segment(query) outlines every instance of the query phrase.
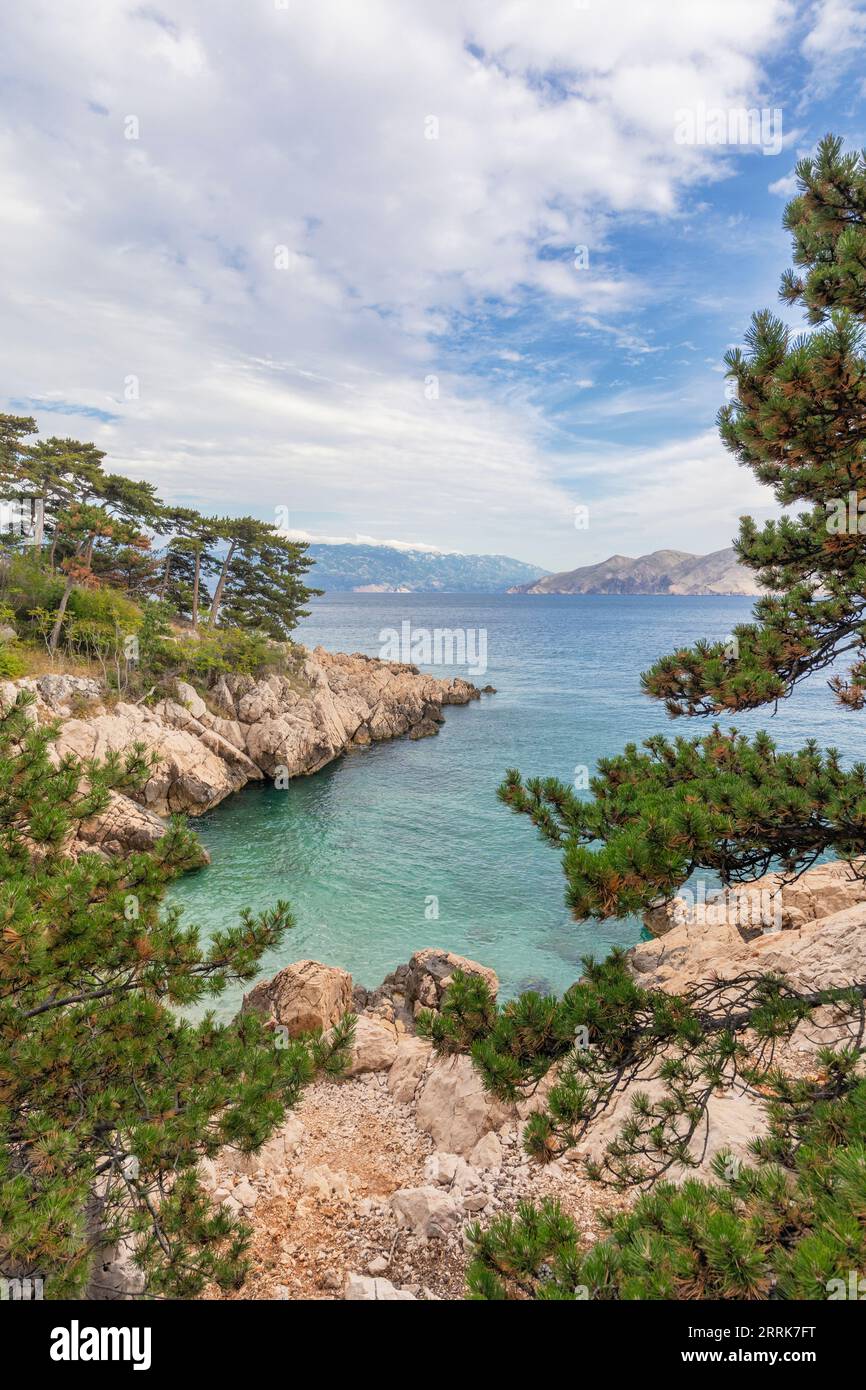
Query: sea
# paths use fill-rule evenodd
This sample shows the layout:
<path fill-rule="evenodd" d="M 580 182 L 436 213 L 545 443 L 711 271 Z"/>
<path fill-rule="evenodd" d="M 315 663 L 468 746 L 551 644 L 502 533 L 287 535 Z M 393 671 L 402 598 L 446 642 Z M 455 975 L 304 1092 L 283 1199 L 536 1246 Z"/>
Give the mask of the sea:
<path fill-rule="evenodd" d="M 212 861 L 172 887 L 169 897 L 206 935 L 237 920 L 242 908 L 263 911 L 279 899 L 290 901 L 296 921 L 280 949 L 262 961 L 262 976 L 293 960 L 311 958 L 350 970 L 356 982 L 371 987 L 422 946 L 446 948 L 495 968 L 504 999 L 528 989 L 560 993 L 580 975 L 582 956 L 636 943 L 643 930 L 639 917 L 598 922 L 573 920 L 565 904 L 560 858 L 525 817 L 512 814 L 495 796 L 506 769 L 579 783 L 599 758 L 658 732 L 695 735 L 708 727 L 704 719 L 670 721 L 662 705 L 641 694 L 639 675 L 658 657 L 698 638 L 724 639 L 751 614 L 752 599 L 736 597 L 332 593 L 313 601 L 295 636 L 307 646 L 391 657 L 407 630 L 432 675 L 461 675 L 497 691 L 464 707 L 448 707 L 439 736 L 416 741 L 403 738 L 349 753 L 313 776 L 294 779 L 286 789 L 254 783 L 193 823 Z M 733 723 L 744 733 L 766 728 L 782 748 L 794 749 L 811 737 L 840 750 L 847 765 L 866 758 L 866 719 L 836 706 L 824 672 L 803 683 L 777 707 L 737 716 Z M 458 648 L 435 642 L 436 631 L 463 632 L 474 669 L 469 672 Z M 240 989 L 228 989 L 218 1002 L 217 1015 L 228 1016 L 238 1008 Z"/>

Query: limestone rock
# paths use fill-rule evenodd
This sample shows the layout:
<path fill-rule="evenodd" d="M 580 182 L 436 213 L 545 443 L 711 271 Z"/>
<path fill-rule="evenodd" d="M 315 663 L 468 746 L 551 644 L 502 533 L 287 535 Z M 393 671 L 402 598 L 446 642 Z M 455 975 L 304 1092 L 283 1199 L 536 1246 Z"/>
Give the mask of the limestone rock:
<path fill-rule="evenodd" d="M 398 967 L 374 990 L 358 989 L 356 1000 L 359 1007 L 369 1010 L 377 1009 L 384 1002 L 391 1003 L 396 1016 L 409 1025 L 421 1009 L 440 1010 L 444 995 L 456 970 L 485 979 L 494 998 L 498 991 L 498 978 L 493 970 L 469 959 L 439 948 L 425 948 L 413 954 L 409 962 Z"/>
<path fill-rule="evenodd" d="M 349 1273 L 346 1278 L 345 1288 L 343 1298 L 347 1301 L 417 1301 L 414 1294 L 405 1289 L 397 1289 L 388 1279 L 376 1278 L 356 1273 Z"/>
<path fill-rule="evenodd" d="M 175 698 L 159 700 L 152 708 L 121 701 L 106 709 L 103 689 L 96 680 L 59 673 L 0 683 L 0 708 L 7 710 L 24 688 L 36 697 L 29 716 L 37 724 L 60 717 L 62 726 L 53 757 L 71 752 L 81 758 L 101 760 L 111 751 L 123 753 L 139 743 L 155 762 L 139 800 L 159 818 L 179 811 L 194 816 L 204 813 L 250 781 L 266 775 L 291 777 L 312 774 L 357 744 L 402 735 L 424 725 L 438 726 L 443 705 L 464 704 L 480 695 L 476 688 L 463 680 L 440 680 L 398 663 L 383 662 L 359 654 L 350 656 L 297 647 L 300 662 L 290 675 L 269 675 L 260 679 L 239 675 L 219 675 L 204 698 L 186 681 L 175 681 Z M 121 835 L 123 816 L 134 817 L 128 797 L 115 804 L 112 834 L 93 841 L 110 853 L 135 847 L 143 825 L 131 825 L 128 837 Z"/>
<path fill-rule="evenodd" d="M 190 714 L 199 721 L 208 713 L 206 704 L 196 690 L 189 683 L 177 679 L 175 686 L 178 701 L 189 710 Z"/>
<path fill-rule="evenodd" d="M 464 1158 L 457 1154 L 436 1151 L 425 1161 L 424 1176 L 429 1183 L 460 1192 L 464 1192 L 477 1188 L 480 1184 L 480 1177 L 475 1167 L 471 1166 Z"/>
<path fill-rule="evenodd" d="M 398 1037 L 395 1029 L 373 1019 L 362 1013 L 357 1019 L 351 1059 L 346 1071 L 346 1075 L 354 1075 L 366 1072 L 376 1072 L 390 1069 L 397 1056 L 398 1048 Z"/>
<path fill-rule="evenodd" d="M 347 1174 L 342 1171 L 334 1171 L 323 1165 L 317 1165 L 308 1169 L 302 1174 L 301 1183 L 305 1191 L 325 1200 L 334 1200 L 347 1203 L 352 1195 Z"/>
<path fill-rule="evenodd" d="M 260 982 L 243 998 L 243 1010 L 252 1010 L 269 1014 L 294 1037 L 306 1032 L 331 1028 L 352 1006 L 352 980 L 347 971 L 306 959 L 286 966 L 271 979 Z"/>
<path fill-rule="evenodd" d="M 401 1037 L 398 1043 L 395 1058 L 388 1075 L 388 1087 L 398 1101 L 408 1104 L 413 1101 L 420 1082 L 426 1071 L 432 1055 L 432 1045 L 428 1040 L 410 1034 Z"/>
<path fill-rule="evenodd" d="M 501 1167 L 503 1152 L 502 1142 L 496 1133 L 490 1132 L 482 1137 L 473 1148 L 469 1158 L 470 1163 L 476 1168 L 485 1169 L 497 1169 Z"/>
<path fill-rule="evenodd" d="M 437 1057 L 426 1076 L 418 1096 L 416 1114 L 417 1124 L 432 1136 L 438 1148 L 467 1157 L 482 1137 L 512 1118 L 512 1110 L 485 1091 L 479 1074 L 467 1054 Z"/>
<path fill-rule="evenodd" d="M 419 1187 L 399 1189 L 390 1196 L 391 1208 L 399 1224 L 428 1239 L 441 1239 L 457 1229 L 463 1219 L 462 1205 L 446 1194 L 438 1186 L 427 1185 Z"/>
<path fill-rule="evenodd" d="M 643 986 L 678 992 L 714 974 L 729 979 L 747 970 L 785 974 L 796 987 L 811 990 L 847 985 L 866 977 L 866 903 L 860 903 L 818 919 L 805 920 L 801 926 L 760 934 L 745 941 L 735 925 L 725 922 L 710 926 L 687 921 L 658 940 L 639 944 L 629 954 L 629 966 Z"/>
<path fill-rule="evenodd" d="M 165 824 L 157 815 L 118 793 L 110 791 L 108 804 L 104 810 L 80 823 L 77 829 L 76 843 L 69 848 L 74 857 L 78 849 L 90 851 L 97 849 L 109 857 L 124 857 L 132 851 L 150 851 L 165 832 Z M 207 857 L 202 849 L 202 856 Z"/>

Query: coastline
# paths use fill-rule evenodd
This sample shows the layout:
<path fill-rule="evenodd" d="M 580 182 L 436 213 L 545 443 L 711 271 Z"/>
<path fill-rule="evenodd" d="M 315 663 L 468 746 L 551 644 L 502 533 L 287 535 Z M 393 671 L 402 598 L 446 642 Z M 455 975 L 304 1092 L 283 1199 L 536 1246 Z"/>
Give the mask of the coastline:
<path fill-rule="evenodd" d="M 151 848 L 165 831 L 165 819 L 172 814 L 202 815 L 251 782 L 271 778 L 279 788 L 295 778 L 312 775 L 346 753 L 382 741 L 406 736 L 414 740 L 435 736 L 444 720 L 443 707 L 479 701 L 483 691 L 459 677 L 443 679 L 423 674 L 414 665 L 298 647 L 298 665 L 288 674 L 262 676 L 221 675 L 202 694 L 186 681 L 174 681 L 174 695 L 147 706 L 113 699 L 95 679 L 60 673 L 0 682 L 0 708 L 8 709 L 21 689 L 30 690 L 35 697 L 32 716 L 37 723 L 61 723 L 53 755 L 102 760 L 111 753 L 126 754 L 139 745 L 154 762 L 139 799 L 113 792 L 108 809 L 81 825 L 69 853 L 97 849 L 111 856 Z"/>

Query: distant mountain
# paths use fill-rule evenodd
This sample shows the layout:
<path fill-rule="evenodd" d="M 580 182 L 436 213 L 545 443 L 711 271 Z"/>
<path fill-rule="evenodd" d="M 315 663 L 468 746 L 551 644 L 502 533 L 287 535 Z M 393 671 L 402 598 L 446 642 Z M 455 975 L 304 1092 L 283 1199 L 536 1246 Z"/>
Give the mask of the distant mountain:
<path fill-rule="evenodd" d="M 514 587 L 534 581 L 547 572 L 538 567 L 502 555 L 469 555 L 375 544 L 310 542 L 308 553 L 316 562 L 308 577 L 309 584 L 327 591 L 385 592 L 505 592 Z"/>
<path fill-rule="evenodd" d="M 615 555 L 597 564 L 546 576 L 536 581 L 512 587 L 508 592 L 534 594 L 634 594 L 731 595 L 758 596 L 763 592 L 757 584 L 753 573 L 738 562 L 733 548 L 729 547 L 705 556 L 674 550 L 659 550 L 637 558 Z"/>

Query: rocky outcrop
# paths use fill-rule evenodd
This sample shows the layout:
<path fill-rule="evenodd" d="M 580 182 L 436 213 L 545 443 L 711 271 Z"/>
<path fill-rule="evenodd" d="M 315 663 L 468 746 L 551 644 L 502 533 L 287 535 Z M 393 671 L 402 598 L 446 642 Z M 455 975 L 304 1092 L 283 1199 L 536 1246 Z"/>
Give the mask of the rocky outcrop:
<path fill-rule="evenodd" d="M 435 1058 L 421 1085 L 416 1098 L 416 1121 L 419 1127 L 430 1134 L 438 1148 L 468 1158 L 482 1137 L 515 1118 L 514 1108 L 503 1104 L 485 1090 L 480 1074 L 467 1054 L 457 1054 L 452 1056 L 440 1055 Z"/>
<path fill-rule="evenodd" d="M 691 893 L 660 902 L 644 913 L 644 923 L 654 936 L 665 935 L 674 928 L 688 924 L 712 927 L 725 923 L 735 926 L 745 939 L 771 929 L 787 930 L 820 919 L 845 908 L 866 902 L 866 860 L 836 861 L 818 865 L 789 882 L 781 874 L 772 874 L 724 889 L 702 891 L 700 898 Z"/>
<path fill-rule="evenodd" d="M 290 1037 L 296 1037 L 304 1033 L 332 1028 L 352 1006 L 352 977 L 339 967 L 329 967 L 314 961 L 305 960 L 288 965 L 270 979 L 257 984 L 244 996 L 242 1010 L 264 1013 L 285 1029 Z M 396 1054 L 395 1038 L 391 1062 Z"/>
<path fill-rule="evenodd" d="M 358 1010 L 381 1013 L 390 1018 L 398 1017 L 408 1024 L 423 1009 L 436 1010 L 440 1008 L 444 994 L 457 970 L 470 975 L 477 975 L 485 980 L 494 999 L 498 992 L 498 978 L 493 970 L 454 953 L 436 948 L 425 948 L 414 953 L 408 963 L 400 965 L 374 991 L 358 986 L 355 990 L 355 1005 Z"/>
<path fill-rule="evenodd" d="M 34 695 L 33 718 L 42 724 L 59 719 L 61 726 L 52 756 L 72 753 L 83 759 L 102 760 L 111 753 L 125 754 L 138 745 L 153 763 L 137 803 L 118 795 L 107 812 L 79 832 L 80 847 L 99 848 L 110 854 L 151 847 L 163 829 L 160 818 L 173 813 L 202 814 L 254 779 L 271 778 L 279 788 L 295 777 L 314 773 L 346 751 L 404 735 L 423 737 L 438 732 L 444 705 L 465 705 L 481 696 L 475 686 L 459 678 L 440 679 L 421 673 L 415 666 L 298 647 L 298 661 L 291 673 L 262 677 L 221 675 L 204 695 L 182 680 L 177 682 L 172 696 L 149 706 L 111 698 L 96 680 L 60 674 L 0 683 L 0 710 L 10 707 L 20 689 L 29 689 Z"/>
<path fill-rule="evenodd" d="M 244 996 L 243 1009 L 262 1012 L 293 1036 L 318 1029 L 329 1030 L 347 1011 L 356 1010 L 355 1036 L 346 1073 L 349 1077 L 385 1072 L 387 1088 L 397 1101 L 413 1106 L 418 1127 L 431 1136 L 439 1149 L 469 1159 L 479 1167 L 496 1168 L 502 1152 L 494 1131 L 519 1117 L 516 1108 L 501 1104 L 484 1089 L 481 1078 L 467 1055 L 437 1055 L 429 1042 L 412 1031 L 414 1013 L 421 1007 L 439 1010 L 455 970 L 484 977 L 495 997 L 499 985 L 495 972 L 477 962 L 438 948 L 427 948 L 416 953 L 376 990 L 352 989 L 352 977 L 343 970 L 311 961 L 294 962 L 269 979 L 259 982 Z"/>
<path fill-rule="evenodd" d="M 712 914 L 686 909 L 660 938 L 636 945 L 629 954 L 630 967 L 643 986 L 679 992 L 712 975 L 726 980 L 748 971 L 782 974 L 801 990 L 814 991 L 866 980 L 866 883 L 853 874 L 850 865 L 837 861 L 805 872 L 796 883 L 780 888 L 783 927 L 742 928 L 743 908 L 730 903 L 731 911 Z M 760 895 L 768 883 L 774 892 L 779 881 L 773 876 L 736 890 L 741 903 L 751 889 Z"/>

